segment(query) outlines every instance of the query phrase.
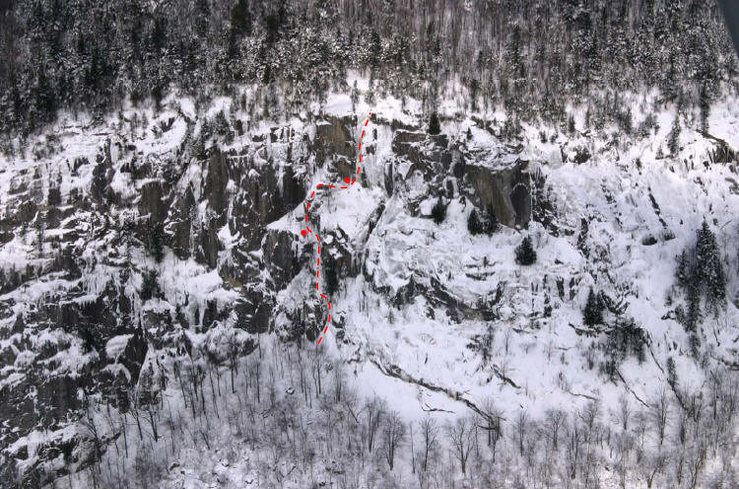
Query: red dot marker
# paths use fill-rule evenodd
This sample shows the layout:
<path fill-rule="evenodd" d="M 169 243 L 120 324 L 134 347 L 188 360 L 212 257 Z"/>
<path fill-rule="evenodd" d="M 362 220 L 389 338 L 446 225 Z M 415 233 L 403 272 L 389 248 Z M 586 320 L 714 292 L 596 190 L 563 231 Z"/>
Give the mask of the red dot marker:
<path fill-rule="evenodd" d="M 307 232 L 305 229 L 302 229 L 301 231 L 301 235 L 304 236 L 306 236 Z"/>
<path fill-rule="evenodd" d="M 350 182 L 350 178 L 349 177 L 345 177 L 344 180 L 345 183 L 349 183 Z"/>

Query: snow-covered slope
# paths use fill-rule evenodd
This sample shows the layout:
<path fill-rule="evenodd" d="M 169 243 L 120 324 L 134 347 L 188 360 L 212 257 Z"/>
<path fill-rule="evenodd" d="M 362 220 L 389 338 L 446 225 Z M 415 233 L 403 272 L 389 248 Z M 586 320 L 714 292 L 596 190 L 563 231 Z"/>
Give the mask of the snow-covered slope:
<path fill-rule="evenodd" d="M 451 459 L 439 455 L 435 488 L 463 479 L 469 487 L 491 487 L 494 480 L 591 487 L 590 482 L 644 484 L 650 474 L 666 486 L 688 482 L 682 464 L 699 464 L 695 479 L 703 486 L 730 475 L 737 448 L 735 429 L 716 425 L 735 418 L 739 330 L 737 254 L 739 187 L 733 148 L 739 147 L 736 105 L 732 99 L 714 106 L 707 134 L 693 129 L 693 114 L 679 114 L 681 132 L 675 136 L 672 108 L 659 108 L 649 97 L 633 96 L 633 132 L 625 135 L 617 126 L 586 127 L 585 109 L 572 107 L 573 128 L 518 124 L 499 113 L 463 115 L 450 100 L 441 116 L 442 135 L 429 136 L 419 102 L 383 98 L 371 105 L 335 93 L 324 105 L 282 121 L 256 120 L 241 106 L 223 97 L 200 111 L 187 99 L 167 98 L 161 111 L 131 107 L 100 122 L 62 118 L 54 132 L 29 141 L 22 156 L 0 160 L 0 288 L 0 377 L 4 482 L 48 483 L 72 471 L 77 484 L 123 484 L 125 472 L 145 474 L 136 484 L 172 483 L 194 488 L 215 480 L 226 486 L 296 484 L 309 473 L 314 485 L 342 479 L 345 487 L 364 487 L 382 465 L 381 482 L 429 488 L 429 481 L 415 474 L 423 419 L 449 425 L 436 450 L 449 446 Z M 695 248 L 696 232 L 705 222 L 716 237 L 727 297 L 714 311 L 701 301 L 702 318 L 695 332 L 684 326 L 679 310 L 689 298 L 676 281 L 677 255 Z M 323 236 L 322 275 L 336 275 L 332 328 L 318 349 L 314 343 L 328 312 L 314 294 L 315 244 L 300 237 L 307 189 L 355 173 L 362 115 L 372 111 L 358 185 L 315 202 L 311 226 Z M 390 450 L 392 415 L 381 416 L 382 449 L 364 451 L 378 397 L 416 432 L 403 430 L 398 466 L 388 471 L 378 450 Z M 599 444 L 585 440 L 592 467 L 569 451 L 582 442 L 581 422 L 593 408 L 600 412 Z M 494 214 L 501 225 L 495 233 L 471 234 L 467 223 L 472 210 Z M 495 466 L 479 438 L 499 433 L 507 469 Z M 456 446 L 471 443 L 474 432 L 474 475 L 453 461 Z M 531 266 L 516 263 L 516 248 L 530 236 L 538 259 Z M 602 308 L 603 320 L 586 326 L 583 315 L 591 290 Z M 269 431 L 286 437 L 294 448 L 269 459 Z M 339 417 L 338 426 L 309 435 L 306 426 Z M 659 434 L 660 405 L 669 404 L 668 434 Z M 309 450 L 324 462 L 319 470 L 296 454 Z M 561 412 L 562 441 L 548 431 Z M 550 467 L 561 459 L 575 464 L 560 474 Z M 528 474 L 527 465 L 548 468 L 553 473 Z M 262 426 L 249 428 L 246 417 L 263 419 Z M 688 418 L 695 437 L 683 441 Z M 623 420 L 624 409 L 635 414 L 633 425 Z M 477 431 L 495 421 L 501 429 Z"/>

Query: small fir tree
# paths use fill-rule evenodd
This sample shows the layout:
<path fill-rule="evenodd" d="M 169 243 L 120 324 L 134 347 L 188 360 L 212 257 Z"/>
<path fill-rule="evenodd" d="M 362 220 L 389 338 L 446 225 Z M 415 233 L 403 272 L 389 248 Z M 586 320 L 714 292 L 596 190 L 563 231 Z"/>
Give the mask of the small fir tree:
<path fill-rule="evenodd" d="M 430 118 L 428 132 L 431 135 L 436 135 L 440 134 L 441 130 L 439 118 L 437 113 L 433 111 Z"/>
<path fill-rule="evenodd" d="M 476 209 L 472 209 L 472 210 L 468 218 L 467 224 L 468 230 L 472 235 L 477 235 L 482 233 L 482 226 Z"/>
<path fill-rule="evenodd" d="M 530 265 L 536 262 L 537 256 L 532 244 L 531 236 L 526 236 L 519 245 L 515 248 L 516 263 L 526 266 Z"/>
<path fill-rule="evenodd" d="M 678 154 L 680 147 L 679 145 L 681 128 L 680 126 L 679 115 L 675 117 L 673 124 L 672 129 L 669 135 L 668 147 L 672 155 L 674 156 Z"/>
<path fill-rule="evenodd" d="M 324 264 L 325 284 L 328 294 L 333 294 L 338 291 L 339 285 L 339 280 L 337 266 L 336 261 L 332 257 L 328 257 L 328 258 L 324 260 Z"/>
<path fill-rule="evenodd" d="M 445 220 L 446 214 L 446 206 L 440 196 L 437 201 L 433 207 L 431 212 L 432 218 L 436 224 L 441 224 Z"/>
<path fill-rule="evenodd" d="M 142 284 L 140 294 L 141 301 L 147 301 L 151 299 L 161 297 L 161 292 L 158 279 L 158 272 L 153 269 L 143 273 Z"/>
<path fill-rule="evenodd" d="M 587 300 L 583 314 L 584 323 L 588 326 L 594 326 L 603 323 L 603 306 L 598 294 L 594 292 L 593 288 L 590 288 Z"/>
<path fill-rule="evenodd" d="M 697 233 L 696 256 L 696 279 L 705 292 L 707 304 L 712 308 L 716 308 L 725 301 L 726 295 L 726 280 L 718 246 L 715 235 L 711 230 L 707 222 L 704 220 L 701 228 Z"/>
<path fill-rule="evenodd" d="M 493 234 L 499 230 L 499 224 L 496 216 L 492 208 L 489 207 L 487 211 L 481 214 L 481 219 L 483 227 L 483 232 L 489 235 Z"/>

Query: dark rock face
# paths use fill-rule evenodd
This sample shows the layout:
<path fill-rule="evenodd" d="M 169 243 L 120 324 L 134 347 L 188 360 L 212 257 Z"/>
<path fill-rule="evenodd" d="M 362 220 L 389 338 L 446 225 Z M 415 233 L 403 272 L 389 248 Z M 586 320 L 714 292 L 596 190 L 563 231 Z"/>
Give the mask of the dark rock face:
<path fill-rule="evenodd" d="M 341 228 L 324 233 L 324 244 L 321 249 L 322 260 L 331 261 L 339 278 L 349 276 L 356 276 L 359 271 L 353 258 L 354 255 L 352 247 L 346 234 Z"/>
<path fill-rule="evenodd" d="M 351 178 L 356 177 L 356 167 L 354 163 L 344 158 L 337 158 L 334 163 L 336 171 L 338 175 L 339 179 L 343 181 L 344 178 Z"/>
<path fill-rule="evenodd" d="M 218 236 L 218 232 L 221 226 L 221 219 L 215 216 L 211 215 L 206 217 L 206 221 L 202 223 L 201 231 L 198 236 L 199 245 L 196 250 L 195 257 L 200 263 L 204 263 L 211 268 L 217 268 L 219 253 L 222 249 L 222 244 Z"/>
<path fill-rule="evenodd" d="M 15 216 L 18 221 L 22 223 L 30 223 L 35 217 L 37 213 L 38 209 L 36 204 L 32 201 L 24 201 L 19 205 Z"/>
<path fill-rule="evenodd" d="M 524 184 L 519 182 L 515 186 L 510 194 L 510 198 L 513 210 L 516 217 L 515 224 L 518 226 L 525 227 L 530 218 L 531 212 L 531 196 L 528 187 Z"/>
<path fill-rule="evenodd" d="M 417 144 L 426 140 L 427 134 L 423 132 L 417 131 L 399 130 L 395 132 L 392 145 L 393 152 L 398 156 L 403 156 L 408 155 L 410 148 Z"/>
<path fill-rule="evenodd" d="M 268 231 L 264 239 L 262 247 L 265 266 L 270 273 L 270 275 L 277 290 L 284 288 L 300 271 L 300 265 L 297 254 L 297 238 L 294 233 L 282 231 Z"/>
<path fill-rule="evenodd" d="M 326 116 L 323 121 L 319 121 L 316 125 L 315 151 L 317 163 L 322 166 L 325 160 L 328 155 L 339 155 L 353 161 L 355 154 L 355 146 L 351 129 L 349 128 L 356 126 L 356 119 L 353 117 L 344 117 Z"/>
<path fill-rule="evenodd" d="M 132 379 L 138 379 L 142 367 L 148 350 L 148 344 L 141 329 L 137 328 L 127 343 L 125 349 L 117 361 L 125 367 L 130 374 Z"/>
<path fill-rule="evenodd" d="M 168 225 L 165 229 L 170 236 L 169 243 L 172 249 L 179 259 L 187 259 L 191 254 L 191 234 L 193 223 L 193 217 L 196 212 L 196 203 L 193 191 L 192 186 L 188 186 L 183 195 L 179 196 L 174 202 L 171 208 L 171 212 Z"/>
<path fill-rule="evenodd" d="M 208 159 L 207 170 L 207 175 L 205 180 L 204 193 L 205 197 L 208 201 L 210 207 L 217 216 L 225 216 L 223 212 L 227 209 L 228 203 L 228 195 L 226 191 L 229 178 L 229 174 L 225 155 L 218 150 L 212 152 Z"/>
<path fill-rule="evenodd" d="M 434 182 L 438 185 L 445 176 L 452 162 L 452 152 L 447 150 L 448 140 L 445 135 L 430 136 L 423 132 L 400 130 L 395 133 L 392 144 L 393 151 L 397 158 L 403 158 L 412 163 L 405 174 L 407 178 L 418 172 L 422 175 L 426 182 Z"/>
<path fill-rule="evenodd" d="M 242 291 L 242 298 L 234 306 L 238 318 L 235 327 L 242 329 L 250 333 L 255 334 L 265 333 L 269 330 L 270 324 L 273 319 L 273 309 L 274 305 L 271 297 L 265 294 L 265 291 L 255 287 L 245 287 Z"/>
<path fill-rule="evenodd" d="M 470 197 L 483 209 L 492 208 L 499 222 L 507 227 L 527 226 L 531 216 L 531 195 L 529 174 L 526 170 L 528 163 L 519 161 L 514 166 L 500 169 L 492 169 L 484 166 L 468 163 L 466 167 L 466 180 L 475 191 Z"/>
<path fill-rule="evenodd" d="M 50 187 L 48 193 L 48 198 L 47 202 L 49 206 L 56 206 L 61 205 L 62 201 L 60 188 L 56 187 Z"/>
<path fill-rule="evenodd" d="M 165 192 L 163 186 L 163 182 L 159 181 L 152 181 L 144 184 L 141 189 L 141 196 L 138 205 L 139 214 L 142 216 L 149 216 L 149 222 L 154 223 L 160 223 L 164 221 L 168 211 L 168 204 L 165 199 Z"/>
<path fill-rule="evenodd" d="M 492 209 L 501 224 L 511 227 L 526 227 L 532 216 L 531 188 L 530 177 L 527 169 L 528 163 L 520 160 L 513 164 L 491 162 L 477 163 L 476 158 L 487 158 L 470 154 L 459 141 L 451 145 L 446 135 L 429 136 L 425 133 L 416 131 L 398 130 L 394 135 L 392 146 L 396 158 L 404 158 L 411 164 L 406 173 L 406 179 L 418 171 L 435 189 L 438 194 L 446 193 L 449 198 L 453 197 L 455 188 L 448 181 L 444 185 L 444 178 L 452 176 L 469 187 L 468 195 L 479 208 Z M 393 171 L 394 167 L 391 161 L 385 169 L 385 186 L 388 194 L 392 194 L 396 176 Z M 508 153 L 496 158 L 509 158 Z"/>

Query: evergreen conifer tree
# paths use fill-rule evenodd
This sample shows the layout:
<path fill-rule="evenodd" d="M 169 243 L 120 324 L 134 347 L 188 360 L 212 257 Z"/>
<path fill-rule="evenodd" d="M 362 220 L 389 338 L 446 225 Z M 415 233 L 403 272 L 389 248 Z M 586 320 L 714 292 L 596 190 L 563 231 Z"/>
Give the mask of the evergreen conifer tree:
<path fill-rule="evenodd" d="M 478 216 L 477 210 L 473 208 L 468 218 L 467 224 L 468 230 L 472 235 L 476 235 L 482 233 L 482 225 Z"/>
<path fill-rule="evenodd" d="M 590 288 L 585 308 L 583 314 L 584 323 L 589 326 L 594 326 L 603 323 L 603 305 L 598 295 L 594 292 L 593 288 Z"/>
<path fill-rule="evenodd" d="M 431 135 L 436 135 L 440 134 L 441 130 L 439 118 L 437 113 L 433 111 L 430 118 L 428 132 Z"/>
<path fill-rule="evenodd" d="M 532 244 L 531 236 L 526 236 L 519 245 L 515 248 L 516 263 L 526 266 L 530 265 L 536 262 L 537 256 Z"/>
<path fill-rule="evenodd" d="M 707 89 L 703 85 L 700 90 L 699 100 L 700 120 L 700 129 L 704 132 L 708 132 L 709 127 L 708 120 L 710 113 L 710 102 Z"/>
<path fill-rule="evenodd" d="M 678 266 L 676 272 L 676 279 L 679 286 L 683 288 L 687 287 L 692 279 L 693 270 L 688 255 L 687 250 L 683 250 L 682 254 L 677 258 Z"/>
<path fill-rule="evenodd" d="M 499 230 L 499 223 L 495 214 L 492 207 L 488 207 L 486 211 L 482 211 L 480 216 L 483 230 L 484 233 L 491 235 Z"/>
<path fill-rule="evenodd" d="M 700 303 L 700 294 L 697 285 L 692 283 L 688 286 L 687 303 L 687 312 L 684 318 L 684 328 L 688 331 L 693 332 L 697 331 L 697 328 L 702 318 Z"/>
<path fill-rule="evenodd" d="M 248 0 L 237 0 L 231 11 L 231 27 L 234 35 L 238 37 L 245 36 L 250 36 L 252 32 L 252 17 L 249 9 Z"/>
<path fill-rule="evenodd" d="M 704 219 L 701 229 L 697 232 L 696 255 L 696 278 L 699 285 L 705 291 L 707 303 L 710 307 L 714 309 L 725 301 L 726 295 L 726 280 L 718 246 L 715 235 L 711 230 L 707 222 Z"/>
<path fill-rule="evenodd" d="M 336 261 L 329 255 L 324 261 L 325 286 L 328 294 L 333 294 L 338 291 L 339 285 L 339 280 L 337 266 Z"/>
<path fill-rule="evenodd" d="M 446 206 L 440 196 L 437 201 L 433 207 L 431 214 L 433 219 L 436 224 L 441 224 L 445 220 L 446 214 Z"/>
<path fill-rule="evenodd" d="M 681 128 L 680 126 L 679 115 L 677 115 L 673 123 L 672 129 L 669 135 L 668 147 L 672 155 L 674 156 L 678 154 L 680 148 L 679 144 Z"/>
<path fill-rule="evenodd" d="M 157 298 L 161 296 L 161 292 L 158 279 L 158 272 L 153 269 L 144 273 L 142 279 L 142 284 L 140 292 L 140 297 L 143 302 L 153 298 Z"/>
<path fill-rule="evenodd" d="M 588 244 L 589 221 L 585 218 L 582 218 L 580 231 L 578 235 L 577 242 L 577 247 L 585 258 L 589 257 L 590 250 Z"/>

